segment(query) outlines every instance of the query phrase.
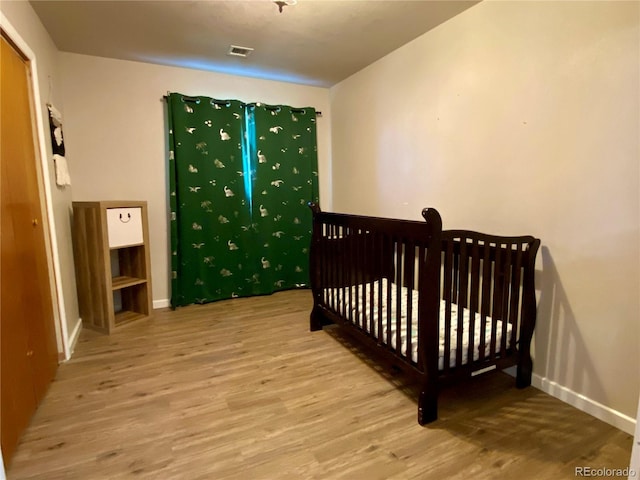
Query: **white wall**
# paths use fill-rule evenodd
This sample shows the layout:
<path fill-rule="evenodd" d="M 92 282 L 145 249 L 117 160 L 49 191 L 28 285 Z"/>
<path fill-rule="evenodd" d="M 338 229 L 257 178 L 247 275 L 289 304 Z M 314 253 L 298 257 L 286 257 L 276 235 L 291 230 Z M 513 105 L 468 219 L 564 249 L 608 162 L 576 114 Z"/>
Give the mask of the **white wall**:
<path fill-rule="evenodd" d="M 62 188 L 56 186 L 53 165 L 46 103 L 52 103 L 64 114 L 58 65 L 58 51 L 53 42 L 29 3 L 25 1 L 16 2 L 1 1 L 0 10 L 12 27 L 27 45 L 35 56 L 36 72 L 39 84 L 40 104 L 36 106 L 40 112 L 42 121 L 40 126 L 44 134 L 45 160 L 48 170 L 48 177 L 41 180 L 51 194 L 47 200 L 52 214 L 50 251 L 56 264 L 56 296 L 60 304 L 56 316 L 58 321 L 59 349 L 62 353 L 64 343 L 70 348 L 80 329 L 71 236 L 70 215 L 72 193 L 70 187 Z"/>
<path fill-rule="evenodd" d="M 535 341 L 535 378 L 538 386 L 631 432 L 633 428 L 639 389 L 640 288 L 639 183 L 639 91 L 640 71 L 639 4 L 635 2 L 502 2 L 483 1 L 332 88 L 333 202 L 337 211 L 419 219 L 422 207 L 433 206 L 441 211 L 445 228 L 465 228 L 499 234 L 532 234 L 543 240 L 538 264 L 539 310 Z"/>
<path fill-rule="evenodd" d="M 195 96 L 201 95 L 221 99 L 236 99 L 248 102 L 261 102 L 269 104 L 285 104 L 298 107 L 312 106 L 324 113 L 317 121 L 320 189 L 320 195 L 324 208 L 331 208 L 330 131 L 330 110 L 328 89 L 240 77 L 182 68 L 170 67 L 66 53 L 61 53 L 61 67 L 65 106 L 65 143 L 68 155 L 73 162 L 73 201 L 104 200 L 144 200 L 148 202 L 154 306 L 167 306 L 170 296 L 169 279 L 168 208 L 167 195 L 165 102 L 162 97 L 169 91 Z"/>

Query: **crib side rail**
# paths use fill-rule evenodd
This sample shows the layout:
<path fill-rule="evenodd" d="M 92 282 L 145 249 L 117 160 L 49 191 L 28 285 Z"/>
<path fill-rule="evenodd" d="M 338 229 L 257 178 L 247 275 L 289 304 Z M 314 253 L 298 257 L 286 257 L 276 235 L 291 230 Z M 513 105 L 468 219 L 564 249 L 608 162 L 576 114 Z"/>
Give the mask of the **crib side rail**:
<path fill-rule="evenodd" d="M 541 241 L 531 236 L 508 237 L 488 235 L 477 232 L 460 230 L 443 231 L 442 238 L 441 292 L 444 308 L 440 320 L 444 333 L 443 373 L 447 375 L 453 369 L 468 373 L 493 365 L 508 366 L 522 361 L 530 363 L 530 344 L 535 324 L 536 314 L 534 278 L 535 258 Z"/>

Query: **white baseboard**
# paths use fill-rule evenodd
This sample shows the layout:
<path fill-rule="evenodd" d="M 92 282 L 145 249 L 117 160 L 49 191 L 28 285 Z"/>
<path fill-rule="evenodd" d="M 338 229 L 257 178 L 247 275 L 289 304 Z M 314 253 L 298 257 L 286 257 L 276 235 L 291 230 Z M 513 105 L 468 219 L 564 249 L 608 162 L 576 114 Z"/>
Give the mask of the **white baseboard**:
<path fill-rule="evenodd" d="M 601 404 L 583 395 L 573 391 L 568 388 L 541 376 L 534 374 L 532 380 L 532 385 L 548 394 L 561 400 L 584 412 L 589 414 L 627 433 L 633 435 L 636 427 L 636 420 L 611 408 Z"/>
<path fill-rule="evenodd" d="M 165 308 L 170 307 L 170 300 L 168 299 L 163 299 L 159 300 L 153 300 L 153 308 L 156 309 Z"/>
<path fill-rule="evenodd" d="M 80 333 L 82 329 L 82 319 L 78 317 L 76 324 L 73 329 L 68 340 L 69 348 L 68 356 L 63 360 L 67 361 L 70 359 L 74 350 L 79 337 Z"/>

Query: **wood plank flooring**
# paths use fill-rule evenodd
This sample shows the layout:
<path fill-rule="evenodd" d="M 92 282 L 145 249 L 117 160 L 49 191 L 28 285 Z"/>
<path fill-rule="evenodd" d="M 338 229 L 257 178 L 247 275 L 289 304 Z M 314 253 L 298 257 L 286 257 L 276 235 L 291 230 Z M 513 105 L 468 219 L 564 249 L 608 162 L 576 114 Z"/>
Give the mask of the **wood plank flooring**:
<path fill-rule="evenodd" d="M 622 468 L 629 466 L 632 437 L 533 388 L 517 391 L 514 379 L 502 373 L 486 374 L 466 384 L 445 389 L 440 396 L 440 420 L 423 428 L 417 424 L 416 392 L 398 376 L 376 367 L 332 327 L 316 333 L 308 332 L 308 315 L 312 304 L 310 292 L 305 290 L 157 312 L 154 318 L 127 325 L 109 337 L 84 329 L 72 359 L 60 367 L 56 379 L 23 438 L 7 474 L 8 479 L 191 479 L 347 479 L 351 480 L 450 479 L 575 479 L 575 466 Z"/>

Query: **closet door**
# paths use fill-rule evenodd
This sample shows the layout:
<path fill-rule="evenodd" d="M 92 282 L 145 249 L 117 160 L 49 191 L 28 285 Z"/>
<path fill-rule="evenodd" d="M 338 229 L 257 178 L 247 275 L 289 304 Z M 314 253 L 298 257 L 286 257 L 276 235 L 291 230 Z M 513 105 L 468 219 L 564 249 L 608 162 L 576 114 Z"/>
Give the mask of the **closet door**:
<path fill-rule="evenodd" d="M 0 281 L 1 297 L 0 305 L 1 371 L 1 440 L 4 463 L 9 462 L 21 435 L 54 376 L 57 368 L 57 352 L 52 302 L 42 214 L 31 112 L 28 65 L 3 37 L 0 54 L 1 70 L 0 115 L 1 238 Z"/>

